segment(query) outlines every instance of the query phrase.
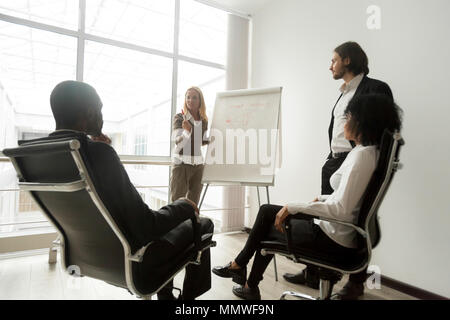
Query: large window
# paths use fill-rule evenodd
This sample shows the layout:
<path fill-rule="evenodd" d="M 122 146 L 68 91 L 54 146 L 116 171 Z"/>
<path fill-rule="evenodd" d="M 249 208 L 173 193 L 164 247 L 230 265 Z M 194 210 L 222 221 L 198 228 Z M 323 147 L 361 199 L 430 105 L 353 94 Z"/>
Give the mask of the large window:
<path fill-rule="evenodd" d="M 126 167 L 131 178 L 149 205 L 155 209 L 168 202 L 169 165 L 172 145 L 170 140 L 172 117 L 182 107 L 185 89 L 190 86 L 199 86 L 203 90 L 207 105 L 208 116 L 212 115 L 216 92 L 225 90 L 225 65 L 227 34 L 227 13 L 192 0 L 2 0 L 0 4 L 0 149 L 17 145 L 17 139 L 44 136 L 55 129 L 49 102 L 50 92 L 58 82 L 70 79 L 84 81 L 96 88 L 103 102 L 104 130 L 112 139 L 114 148 L 124 159 L 144 161 L 142 165 L 132 161 Z M 16 179 L 11 164 L 3 159 L 0 164 L 0 237 L 21 231 L 47 232 L 49 226 L 28 195 L 18 191 Z M 153 160 L 165 161 L 165 165 L 149 165 Z M 208 201 L 211 207 L 220 196 Z"/>
<path fill-rule="evenodd" d="M 102 99 L 106 133 L 112 137 L 115 142 L 119 140 L 127 133 L 130 138 L 137 127 L 157 125 L 159 130 L 150 135 L 148 129 L 140 139 L 147 142 L 147 146 L 138 150 L 145 150 L 145 152 L 137 153 L 127 148 L 123 149 L 119 144 L 114 143 L 117 152 L 126 154 L 168 156 L 170 155 L 170 141 L 172 78 L 173 60 L 168 58 L 133 50 L 86 40 L 84 68 L 84 78 L 87 83 L 93 84 Z"/>
<path fill-rule="evenodd" d="M 223 11 L 209 7 L 192 0 L 181 0 L 180 25 L 180 31 L 179 48 L 182 55 L 215 62 L 221 64 L 225 64 L 226 52 L 227 16 Z"/>
<path fill-rule="evenodd" d="M 51 115 L 49 103 L 49 95 L 54 86 L 61 81 L 67 79 L 76 79 L 76 70 L 77 40 L 76 38 L 2 21 L 0 21 L 0 64 L 1 76 L 0 80 L 8 97 L 12 103 L 11 107 L 15 113 Z"/>
<path fill-rule="evenodd" d="M 173 51 L 174 33 L 174 19 L 175 1 L 171 0 L 131 0 L 88 0 L 86 3 L 86 32 L 95 35 L 169 52 Z"/>
<path fill-rule="evenodd" d="M 78 28 L 79 4 L 78 0 L 2 0 L 0 3 L 0 13 L 37 22 L 59 27 L 75 30 Z"/>

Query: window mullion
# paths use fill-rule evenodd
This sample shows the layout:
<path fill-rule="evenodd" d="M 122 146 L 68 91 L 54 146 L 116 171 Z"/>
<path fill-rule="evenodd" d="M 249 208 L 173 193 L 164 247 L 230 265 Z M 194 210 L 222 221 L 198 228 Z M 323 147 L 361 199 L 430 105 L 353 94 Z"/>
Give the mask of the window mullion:
<path fill-rule="evenodd" d="M 174 29 L 174 37 L 173 58 L 173 62 L 172 85 L 172 93 L 171 116 L 172 120 L 176 112 L 177 108 L 176 103 L 177 105 L 178 73 L 179 39 L 180 19 L 180 0 L 175 0 L 175 6 Z M 170 154 L 172 157 L 172 152 L 174 144 L 171 138 L 170 145 Z M 172 137 L 173 131 L 171 125 L 170 130 L 170 137 Z"/>
<path fill-rule="evenodd" d="M 176 113 L 177 105 L 178 75 L 178 66 L 179 44 L 179 40 L 180 18 L 180 0 L 175 0 L 174 35 L 173 58 L 172 88 L 172 95 L 171 114 L 170 119 L 173 119 Z M 170 129 L 170 149 L 169 153 L 172 157 L 172 151 L 174 147 L 174 141 L 172 141 L 173 129 L 171 124 Z M 170 203 L 171 201 L 170 178 L 171 180 L 171 169 L 169 172 L 169 177 L 168 186 L 169 184 L 168 193 L 168 198 L 167 202 Z"/>
<path fill-rule="evenodd" d="M 86 7 L 86 0 L 79 0 L 79 21 L 78 30 L 77 57 L 76 80 L 83 81 L 84 77 L 84 62 L 85 40 L 85 29 Z"/>

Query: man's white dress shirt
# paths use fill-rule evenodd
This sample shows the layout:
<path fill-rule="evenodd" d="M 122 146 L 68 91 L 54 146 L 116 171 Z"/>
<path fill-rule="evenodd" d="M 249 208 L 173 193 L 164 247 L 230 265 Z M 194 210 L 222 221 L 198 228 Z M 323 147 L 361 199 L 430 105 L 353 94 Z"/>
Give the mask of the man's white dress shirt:
<path fill-rule="evenodd" d="M 346 122 L 344 112 L 350 101 L 353 97 L 356 91 L 364 76 L 365 75 L 361 73 L 353 78 L 348 84 L 344 83 L 339 89 L 342 95 L 337 103 L 333 113 L 334 117 L 334 121 L 333 128 L 331 144 L 331 151 L 334 153 L 338 153 L 349 152 L 352 148 L 352 147 L 349 141 L 345 139 L 344 132 L 344 126 Z"/>

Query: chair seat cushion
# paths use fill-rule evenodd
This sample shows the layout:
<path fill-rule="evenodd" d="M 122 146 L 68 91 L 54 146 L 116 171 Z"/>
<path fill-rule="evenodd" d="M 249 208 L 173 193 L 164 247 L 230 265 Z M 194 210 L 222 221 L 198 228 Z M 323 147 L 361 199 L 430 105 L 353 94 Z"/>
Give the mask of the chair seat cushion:
<path fill-rule="evenodd" d="M 306 260 L 310 260 L 314 264 L 326 265 L 331 267 L 340 269 L 351 272 L 360 268 L 364 264 L 367 259 L 367 254 L 362 251 L 355 251 L 355 254 L 351 256 L 347 255 L 344 259 L 339 255 L 333 256 L 328 253 L 320 252 L 317 248 L 317 250 L 302 248 L 294 245 L 292 248 L 292 253 L 288 251 L 287 244 L 283 241 L 270 240 L 261 242 L 261 248 L 263 248 L 285 256 L 294 256 L 299 262 L 307 264 Z"/>

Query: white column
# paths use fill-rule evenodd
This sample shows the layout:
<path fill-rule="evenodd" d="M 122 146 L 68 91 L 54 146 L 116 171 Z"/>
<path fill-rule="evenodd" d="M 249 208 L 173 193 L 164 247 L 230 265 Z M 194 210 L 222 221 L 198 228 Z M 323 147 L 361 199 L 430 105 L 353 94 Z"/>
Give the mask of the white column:
<path fill-rule="evenodd" d="M 229 14 L 228 19 L 227 59 L 226 64 L 226 90 L 244 89 L 248 88 L 248 72 L 249 66 L 248 62 L 249 56 L 249 20 L 235 15 Z M 244 227 L 245 213 L 245 187 L 235 186 L 223 187 L 223 208 L 240 208 L 236 209 L 223 211 L 222 218 L 222 231 L 229 231 L 240 230 Z"/>

